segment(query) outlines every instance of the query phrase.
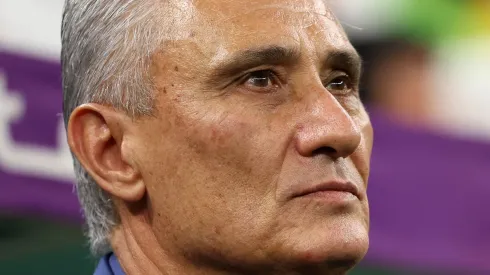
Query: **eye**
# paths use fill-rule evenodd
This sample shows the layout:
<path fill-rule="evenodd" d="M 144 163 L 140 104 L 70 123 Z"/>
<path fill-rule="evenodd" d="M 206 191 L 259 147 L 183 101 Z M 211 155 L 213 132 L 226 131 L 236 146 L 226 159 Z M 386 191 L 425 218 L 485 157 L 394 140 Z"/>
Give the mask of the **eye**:
<path fill-rule="evenodd" d="M 336 97 L 339 102 L 345 109 L 345 110 L 351 114 L 357 114 L 360 109 L 361 103 L 358 91 L 357 82 L 353 82 L 349 75 L 344 74 L 336 77 L 331 80 L 325 86 L 328 91 L 334 96 Z"/>
<path fill-rule="evenodd" d="M 327 82 L 326 88 L 330 91 L 334 92 L 335 91 L 342 91 L 347 92 L 352 89 L 352 83 L 350 79 L 347 75 L 343 75 L 333 79 L 333 80 L 328 83 Z"/>
<path fill-rule="evenodd" d="M 276 86 L 278 85 L 276 76 L 275 75 L 271 70 L 259 70 L 261 71 L 257 71 L 249 73 L 246 77 L 244 83 L 244 85 L 249 86 L 254 89 L 261 88 L 268 88 L 272 86 Z"/>

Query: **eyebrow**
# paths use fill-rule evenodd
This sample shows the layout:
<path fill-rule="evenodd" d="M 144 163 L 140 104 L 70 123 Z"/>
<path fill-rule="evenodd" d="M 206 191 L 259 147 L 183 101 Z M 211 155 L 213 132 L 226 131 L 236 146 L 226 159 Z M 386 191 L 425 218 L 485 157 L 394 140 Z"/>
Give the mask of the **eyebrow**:
<path fill-rule="evenodd" d="M 268 65 L 291 64 L 298 60 L 300 56 L 299 50 L 292 48 L 287 48 L 275 45 L 274 45 L 244 50 L 233 54 L 224 61 L 217 64 L 211 71 L 209 79 L 209 84 L 218 83 L 224 79 L 228 79 L 244 72 L 247 70 L 264 65 Z"/>
<path fill-rule="evenodd" d="M 362 59 L 358 53 L 354 50 L 336 50 L 329 53 L 323 65 L 324 68 L 329 68 L 337 70 L 343 70 L 350 74 L 355 78 L 359 78 L 362 71 Z"/>
<path fill-rule="evenodd" d="M 217 64 L 211 71 L 209 84 L 213 83 L 217 83 L 224 78 L 228 78 L 233 77 L 249 69 L 264 65 L 286 65 L 295 63 L 299 60 L 301 53 L 299 49 L 295 48 L 288 48 L 276 45 L 250 49 L 235 53 L 225 61 Z M 322 64 L 323 68 L 332 68 L 338 70 L 344 70 L 356 77 L 360 77 L 360 73 L 362 65 L 362 60 L 355 50 L 334 50 L 327 53 L 326 59 Z"/>
<path fill-rule="evenodd" d="M 249 69 L 263 65 L 291 64 L 298 60 L 300 56 L 300 52 L 296 49 L 283 47 L 281 46 L 274 45 L 270 46 L 245 50 L 234 54 L 225 61 L 215 66 L 215 67 L 212 71 L 211 75 L 215 77 L 232 77 Z"/>

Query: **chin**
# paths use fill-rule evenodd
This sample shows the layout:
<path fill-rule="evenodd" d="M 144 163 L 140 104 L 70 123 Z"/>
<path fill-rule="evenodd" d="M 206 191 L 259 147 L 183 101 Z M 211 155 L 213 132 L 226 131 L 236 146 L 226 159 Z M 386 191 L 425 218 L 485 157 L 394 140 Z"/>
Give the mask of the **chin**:
<path fill-rule="evenodd" d="M 334 221 L 326 226 L 319 226 L 315 228 L 305 229 L 303 234 L 299 235 L 295 238 L 291 236 L 292 246 L 290 251 L 293 258 L 292 261 L 296 267 L 294 268 L 298 274 L 345 274 L 364 258 L 367 252 L 369 246 L 368 227 L 358 221 L 344 221 L 337 223 Z"/>

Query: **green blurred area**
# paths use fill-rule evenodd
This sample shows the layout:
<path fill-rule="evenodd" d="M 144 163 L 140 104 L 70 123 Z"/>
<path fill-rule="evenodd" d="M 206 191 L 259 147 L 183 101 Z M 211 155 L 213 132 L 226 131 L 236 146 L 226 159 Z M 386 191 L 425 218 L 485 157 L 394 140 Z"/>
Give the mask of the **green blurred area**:
<path fill-rule="evenodd" d="M 80 225 L 34 217 L 0 216 L 0 274 L 4 275 L 59 274 L 82 275 L 93 274 L 97 261 L 90 256 Z M 350 275 L 423 275 L 436 274 L 428 272 L 409 270 L 402 270 L 380 266 L 369 266 L 365 264 L 352 271 Z"/>
<path fill-rule="evenodd" d="M 400 0 L 402 11 L 398 19 L 392 24 L 392 33 L 410 40 L 421 42 L 430 45 L 437 45 L 464 38 L 490 35 L 490 1 L 486 0 Z"/>
<path fill-rule="evenodd" d="M 38 218 L 24 218 L 8 216 L 2 216 L 0 220 L 0 274 L 10 275 L 45 274 L 71 274 L 73 275 L 92 274 L 96 263 L 90 256 L 80 226 L 73 224 L 47 220 Z"/>

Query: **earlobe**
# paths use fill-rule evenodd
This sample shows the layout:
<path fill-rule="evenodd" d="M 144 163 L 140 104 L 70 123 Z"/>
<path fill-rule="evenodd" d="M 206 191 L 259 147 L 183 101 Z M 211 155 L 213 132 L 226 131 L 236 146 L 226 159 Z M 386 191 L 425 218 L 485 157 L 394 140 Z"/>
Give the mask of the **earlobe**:
<path fill-rule="evenodd" d="M 100 187 L 113 196 L 119 198 L 124 201 L 128 201 L 132 202 L 141 200 L 144 196 L 146 191 L 145 185 L 140 173 L 135 164 L 131 155 L 131 149 L 128 145 L 134 123 L 127 115 L 110 107 L 104 106 L 97 104 L 85 104 L 76 108 L 72 113 L 70 117 L 67 130 L 68 142 L 72 151 L 83 166 L 94 179 Z"/>

